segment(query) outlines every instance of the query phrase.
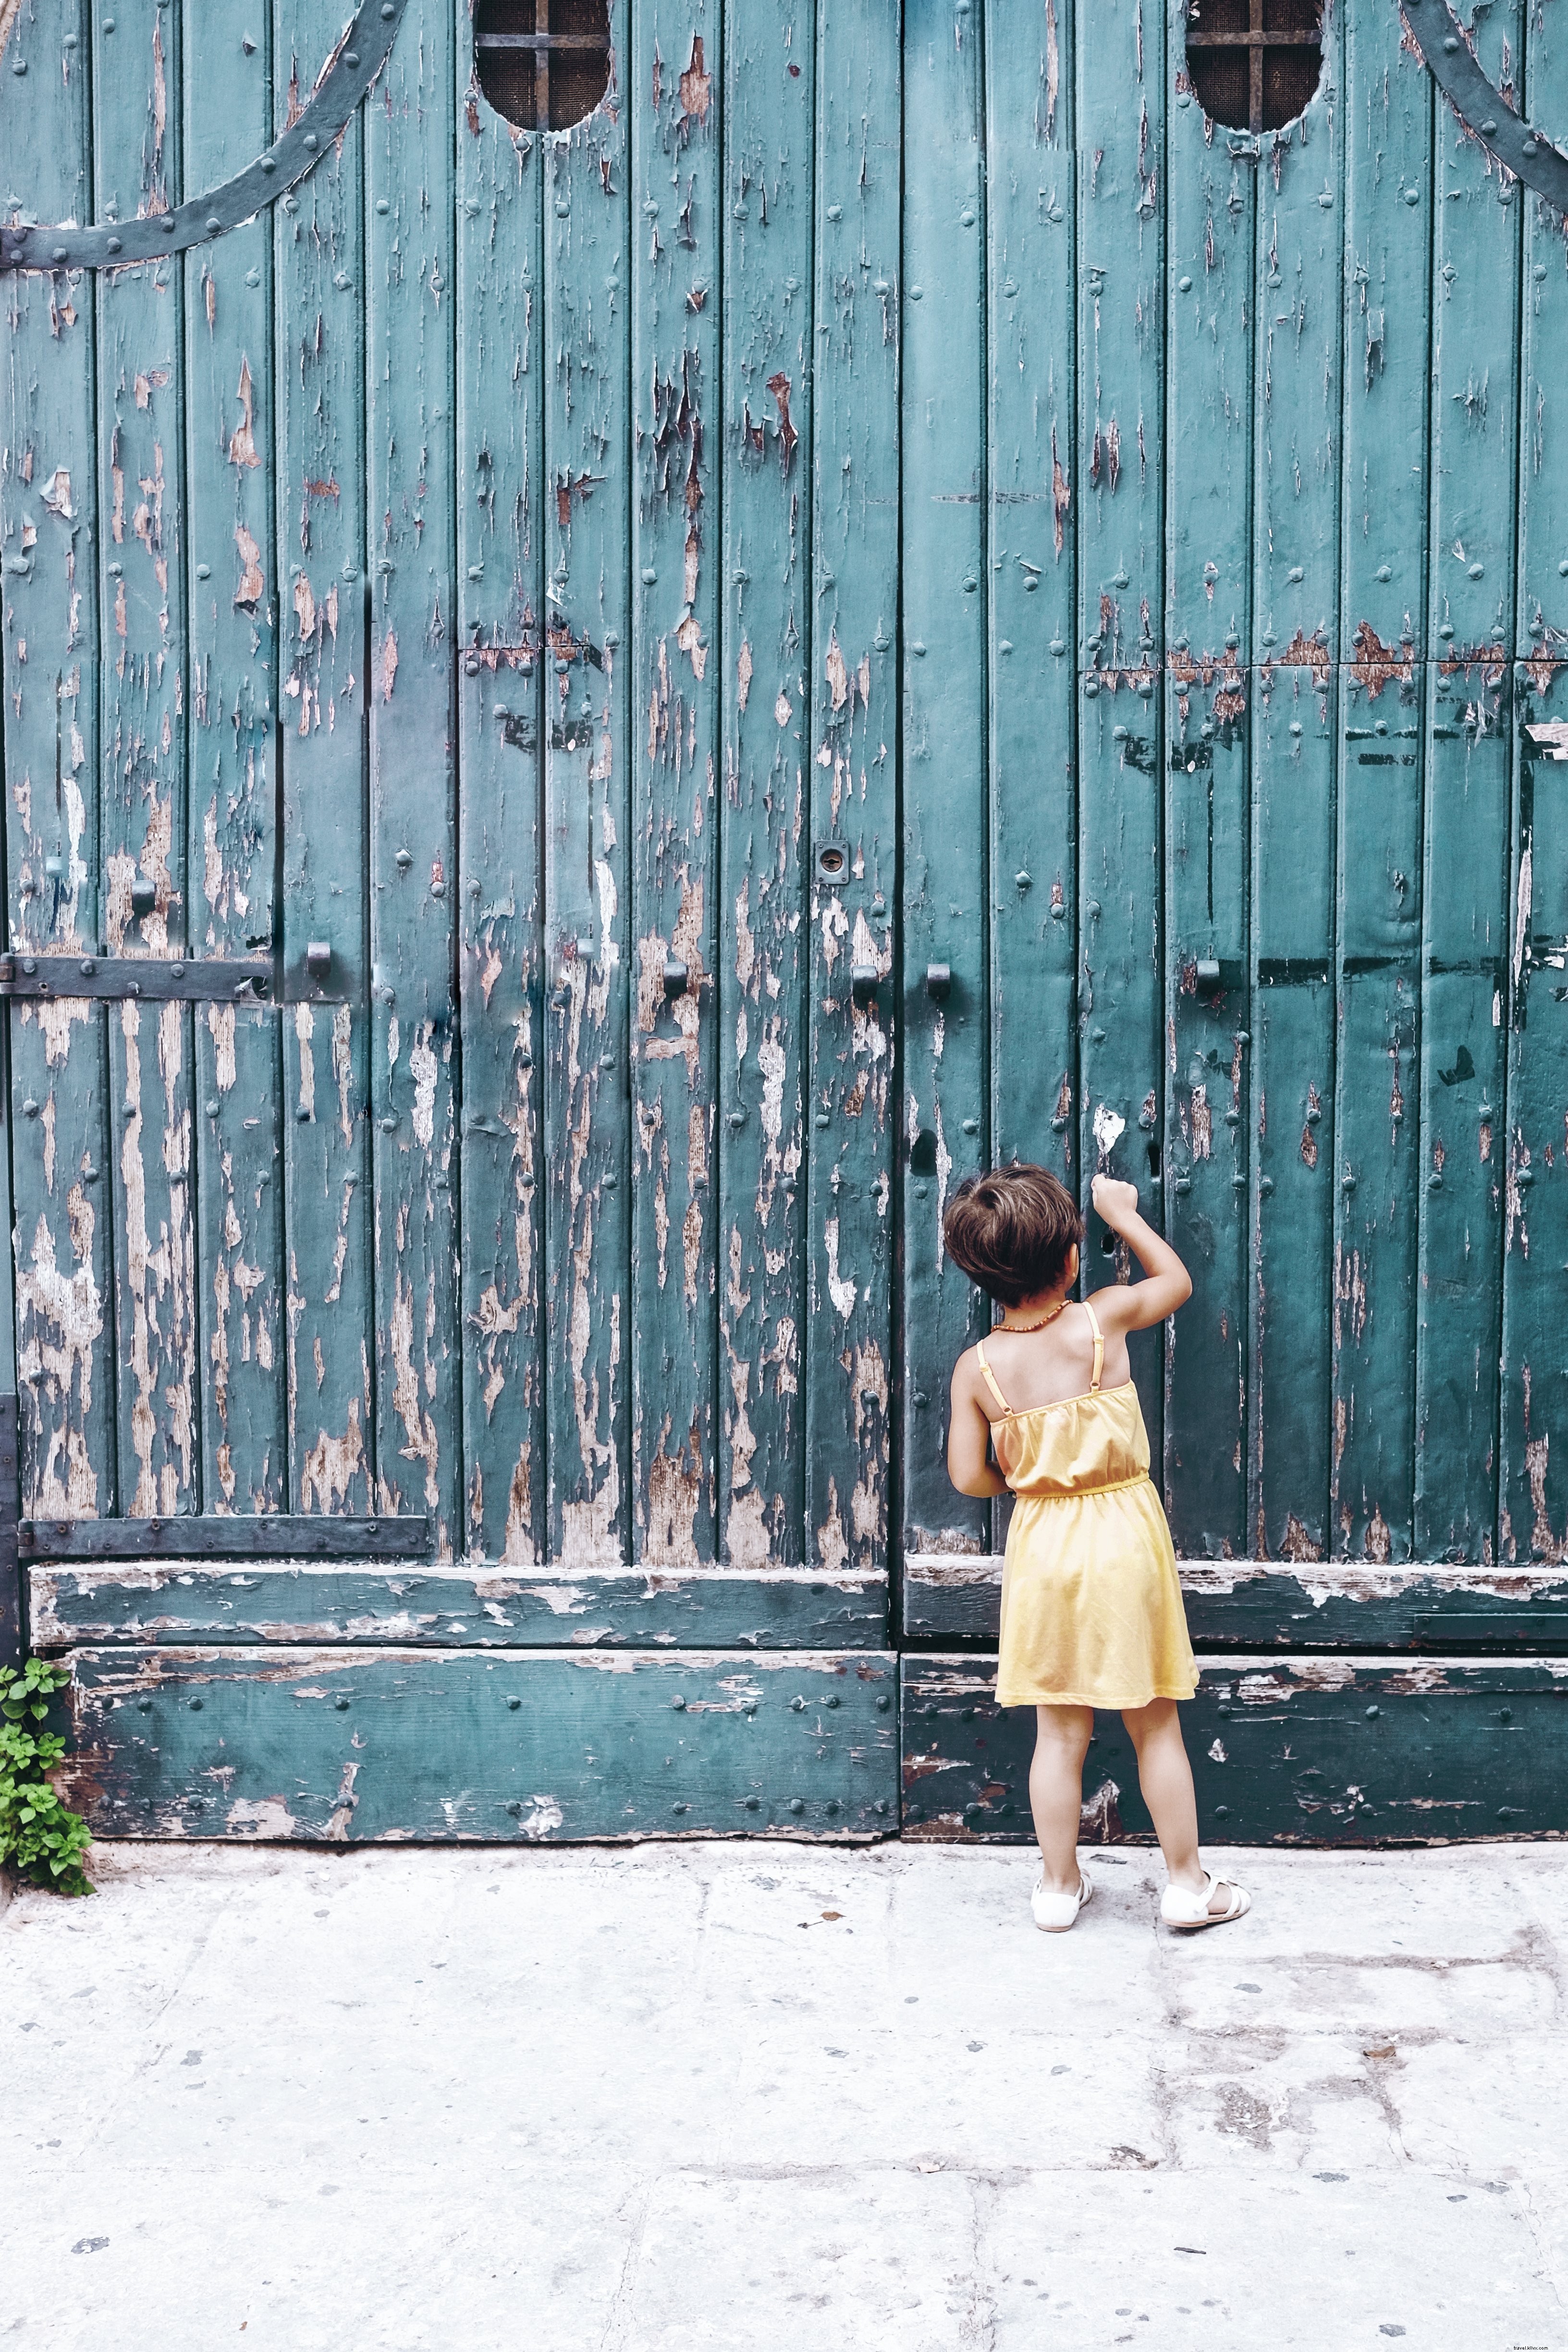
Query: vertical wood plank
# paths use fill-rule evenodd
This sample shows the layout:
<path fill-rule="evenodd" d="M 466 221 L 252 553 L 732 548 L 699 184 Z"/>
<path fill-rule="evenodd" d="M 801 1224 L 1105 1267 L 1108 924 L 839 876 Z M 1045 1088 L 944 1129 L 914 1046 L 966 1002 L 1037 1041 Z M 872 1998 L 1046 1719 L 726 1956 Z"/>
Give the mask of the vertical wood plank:
<path fill-rule="evenodd" d="M 1163 1190 L 1158 1190 L 1163 1097 L 1161 866 L 1163 729 L 1157 696 L 1163 665 L 1163 415 L 1164 298 L 1163 154 L 1166 131 L 1164 26 L 1161 13 L 1137 0 L 1114 0 L 1096 13 L 1094 37 L 1077 43 L 1077 265 L 1079 404 L 1076 424 L 1079 617 L 1076 656 L 1082 666 L 1079 797 L 1079 1167 L 1083 1184 L 1100 1170 L 1139 1182 L 1143 1210 L 1163 1223 Z M 1162 1461 L 1164 1334 L 1137 1334 L 1130 1352 L 1155 1463 Z M 1092 1226 L 1086 1249 L 1085 1286 L 1131 1276 L 1128 1255 L 1099 1257 Z"/>
<path fill-rule="evenodd" d="M 689 1565 L 716 1557 L 715 1372 L 718 1219 L 712 1192 L 717 1047 L 717 779 L 720 664 L 718 574 L 721 548 L 717 456 L 722 415 L 719 364 L 721 94 L 716 14 L 701 0 L 635 0 L 629 92 L 633 199 L 640 226 L 631 280 L 634 609 L 632 647 L 633 1165 L 631 1251 L 631 1422 L 634 1558 Z M 685 986 L 672 994 L 665 980 L 671 965 L 685 966 Z"/>
<path fill-rule="evenodd" d="M 188 698 L 183 430 L 183 265 L 173 257 L 97 276 L 99 492 L 107 518 L 100 583 L 102 936 L 110 953 L 163 953 L 192 940 L 186 781 Z M 169 1516 L 203 1507 L 196 1382 L 197 1311 L 193 1190 L 193 1018 L 188 1006 L 123 1002 L 110 1012 L 110 1150 L 105 1168 L 81 1171 L 113 1217 L 121 1505 L 132 1514 Z M 96 217 L 165 215 L 181 195 L 181 20 L 152 0 L 135 0 L 93 24 Z M 153 910 L 136 917 L 132 894 L 138 872 L 154 886 Z"/>
<path fill-rule="evenodd" d="M 91 950 L 100 946 L 98 565 L 102 562 L 94 450 L 95 299 L 90 277 L 10 273 L 0 294 L 5 340 L 0 368 L 0 635 L 9 944 L 17 949 Z M 116 1509 L 111 1225 L 102 1175 L 89 1185 L 84 1171 L 108 1166 L 106 1012 L 85 1003 L 13 1007 L 8 1018 L 22 1509 L 49 1516 L 99 1516 Z M 4 190 L 48 219 L 93 216 L 87 6 L 55 14 L 18 10 L 0 69 L 27 65 L 28 104 L 12 109 Z"/>
<path fill-rule="evenodd" d="M 627 0 L 611 0 L 612 81 L 603 106 L 574 130 L 548 142 L 544 203 L 545 448 L 551 668 L 544 712 L 547 1004 L 544 1090 L 548 1341 L 546 1359 L 550 1552 L 570 1566 L 610 1564 L 626 1557 L 629 1536 L 627 1372 L 629 1277 L 627 851 L 630 824 L 630 759 L 624 651 L 629 626 L 629 534 L 625 489 L 629 464 L 628 307 L 631 264 L 626 127 Z"/>
<path fill-rule="evenodd" d="M 985 516 L 984 80 L 980 18 L 954 0 L 911 0 L 904 14 L 904 141 L 921 166 L 906 177 L 903 222 L 904 330 L 901 380 L 903 709 L 902 716 L 902 942 L 904 1033 L 902 1510 L 905 1549 L 920 1553 L 986 1549 L 989 1506 L 955 1494 L 945 1470 L 945 1370 L 984 1322 L 972 1284 L 944 1255 L 941 1225 L 950 1185 L 987 1164 L 986 713 L 988 581 Z M 925 982 L 933 963 L 951 974 L 947 993 L 932 998 Z"/>
<path fill-rule="evenodd" d="M 1075 681 L 1077 506 L 1074 142 L 1075 0 L 1053 0 L 1042 10 L 1021 0 L 994 0 L 985 19 L 988 714 L 991 1136 L 993 1158 L 1046 1164 L 1076 1190 L 1077 695 Z"/>
<path fill-rule="evenodd" d="M 1248 662 L 1251 653 L 1254 256 L 1258 142 L 1213 129 L 1190 104 L 1176 108 L 1167 159 L 1168 358 L 1163 433 L 1179 457 L 1167 473 L 1166 583 L 1165 986 L 1169 1233 L 1193 1275 L 1194 1297 L 1172 1327 L 1166 1350 L 1165 1485 L 1174 1538 L 1184 1555 L 1227 1556 L 1247 1550 L 1246 1419 L 1248 1324 L 1247 1103 L 1250 1087 Z M 1185 10 L 1174 9 L 1168 37 L 1181 40 Z"/>
<path fill-rule="evenodd" d="M 455 1183 L 456 1019 L 453 888 L 456 877 L 454 480 L 454 294 L 453 25 L 443 10 L 414 19 L 395 47 L 366 111 L 367 472 L 374 597 L 369 687 L 371 940 L 373 992 L 372 1108 L 376 1293 L 377 1507 L 430 1513 L 440 1557 L 449 1557 L 460 1528 L 460 1378 Z"/>
<path fill-rule="evenodd" d="M 731 0 L 724 16 L 722 478 L 724 635 L 721 683 L 722 789 L 719 849 L 719 1463 L 720 1558 L 740 1567 L 799 1562 L 805 1493 L 803 1131 L 802 1056 L 805 992 L 806 683 L 810 667 L 812 204 L 816 22 L 789 0 Z"/>
<path fill-rule="evenodd" d="M 1504 999 L 1513 720 L 1510 656 L 1514 641 L 1515 495 L 1520 377 L 1518 296 L 1522 210 L 1518 184 L 1437 104 L 1432 381 L 1431 617 L 1426 703 L 1428 740 L 1424 861 L 1414 1550 L 1421 1559 L 1489 1560 L 1496 1538 L 1501 1299 L 1502 1168 L 1489 1147 L 1505 1079 Z M 1508 5 L 1474 12 L 1478 55 L 1495 81 L 1507 80 L 1520 55 L 1523 9 Z"/>
<path fill-rule="evenodd" d="M 461 1246 L 466 1551 L 473 1557 L 531 1562 L 543 1554 L 544 1439 L 539 1180 L 542 873 L 540 711 L 544 544 L 542 140 L 502 121 L 479 89 L 468 38 L 468 9 L 455 11 L 458 127 L 457 346 L 459 800 L 459 995 L 462 1038 Z"/>
<path fill-rule="evenodd" d="M 1340 87 L 1341 13 L 1328 18 L 1320 89 L 1300 121 L 1269 142 L 1259 175 L 1255 281 L 1255 690 L 1252 697 L 1252 1088 L 1250 1506 L 1248 1550 L 1254 1555 L 1321 1559 L 1328 1548 L 1332 1362 L 1334 796 L 1341 445 L 1343 203 Z"/>
<path fill-rule="evenodd" d="M 374 1504 L 373 1267 L 369 1209 L 369 1013 L 363 286 L 363 112 L 272 215 L 275 286 L 276 569 L 283 676 L 280 695 L 282 955 L 293 1001 L 283 1013 L 288 1486 L 293 1511 L 360 1514 Z M 310 90 L 321 62 L 321 24 L 309 0 L 274 0 L 274 128 L 284 128 Z M 306 956 L 312 940 L 330 949 L 331 960 L 321 1001 L 312 1001 Z"/>
<path fill-rule="evenodd" d="M 1420 919 L 1422 789 L 1419 664 L 1426 648 L 1426 468 L 1416 461 L 1427 419 L 1432 157 L 1430 77 L 1403 41 L 1396 12 L 1347 12 L 1345 40 L 1345 406 L 1339 658 L 1342 666 L 1337 816 L 1334 1362 L 1331 1486 L 1334 1553 L 1384 1560 L 1409 1557 L 1413 1535 L 1416 1121 L 1414 1106 Z"/>
<path fill-rule="evenodd" d="M 188 804 L 189 944 L 204 957 L 269 952 L 274 943 L 277 807 L 275 691 L 278 599 L 274 558 L 270 223 L 261 217 L 185 255 L 184 459 L 189 513 L 186 552 L 191 693 Z M 250 1513 L 279 1508 L 287 1493 L 279 1014 L 216 1003 L 195 1008 L 195 1228 L 201 1371 L 198 1384 L 204 1508 Z M 192 192 L 216 184 L 231 171 L 237 148 L 257 153 L 271 141 L 269 27 L 247 0 L 184 0 L 184 167 Z"/>
<path fill-rule="evenodd" d="M 1491 1145 L 1503 1182 L 1503 1318 L 1500 1448 L 1499 1550 L 1503 1560 L 1560 1560 L 1568 1555 L 1568 1447 L 1563 1436 L 1563 1268 L 1568 1262 L 1568 1002 L 1550 960 L 1568 953 L 1568 764 L 1516 742 L 1510 908 L 1509 1074 L 1505 1116 Z M 1523 220 L 1519 553 L 1515 624 L 1515 709 L 1523 727 L 1568 727 L 1568 246 L 1560 215 L 1521 188 Z M 1538 9 L 1527 21 L 1522 110 L 1528 120 L 1545 121 L 1560 100 L 1568 63 L 1568 30 L 1555 13 Z"/>
<path fill-rule="evenodd" d="M 812 851 L 809 1085 L 806 1559 L 828 1566 L 880 1564 L 887 1555 L 889 1419 L 892 1090 L 894 1042 L 892 908 L 896 902 L 898 719 L 900 48 L 899 14 L 889 0 L 873 0 L 856 16 L 824 8 L 817 20 L 813 502 L 812 764 L 809 824 Z"/>

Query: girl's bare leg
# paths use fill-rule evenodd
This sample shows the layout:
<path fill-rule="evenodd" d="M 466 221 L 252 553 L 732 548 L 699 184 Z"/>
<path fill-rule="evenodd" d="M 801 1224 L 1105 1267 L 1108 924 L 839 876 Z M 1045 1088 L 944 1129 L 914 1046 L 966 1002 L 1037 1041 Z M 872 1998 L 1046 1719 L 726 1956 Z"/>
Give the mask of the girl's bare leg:
<path fill-rule="evenodd" d="M 1141 1790 L 1153 1822 L 1172 1883 L 1194 1895 L 1202 1893 L 1206 1878 L 1199 1855 L 1195 1799 L 1190 1765 L 1183 1741 L 1176 1702 L 1159 1697 L 1142 1709 L 1123 1711 L 1123 1719 L 1138 1758 Z M 1208 1908 L 1219 1913 L 1226 1907 L 1230 1890 L 1218 1881 Z"/>
<path fill-rule="evenodd" d="M 1030 1802 L 1043 1862 L 1043 1885 L 1047 1891 L 1076 1895 L 1079 1883 L 1077 1844 L 1082 1801 L 1082 1769 L 1094 1719 L 1089 1707 L 1042 1705 L 1037 1707 L 1037 1735 L 1029 1777 Z"/>

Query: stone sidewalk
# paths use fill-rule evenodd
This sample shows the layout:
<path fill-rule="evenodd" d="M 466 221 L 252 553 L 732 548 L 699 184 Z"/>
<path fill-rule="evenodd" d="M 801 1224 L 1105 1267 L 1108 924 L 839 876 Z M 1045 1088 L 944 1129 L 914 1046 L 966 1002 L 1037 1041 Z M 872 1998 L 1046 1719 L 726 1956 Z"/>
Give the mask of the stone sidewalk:
<path fill-rule="evenodd" d="M 1127 1848 L 1094 1862 L 1098 1897 L 1071 1935 L 1047 1938 L 1029 1924 L 1027 1853 L 905 1845 L 862 1851 L 760 1843 L 549 1850 L 98 1848 L 99 1896 L 75 1905 L 24 1891 L 0 1920 L 0 2343 L 64 2352 L 422 2352 L 794 2351 L 1089 2352 L 1121 2345 L 1424 2352 L 1568 2352 L 1568 2058 L 1560 2024 L 1568 1941 L 1568 1847 L 1501 1845 L 1398 1855 L 1251 1854 L 1236 1858 L 1258 1906 L 1242 1923 L 1184 1942 L 1156 1928 L 1152 1858 Z"/>

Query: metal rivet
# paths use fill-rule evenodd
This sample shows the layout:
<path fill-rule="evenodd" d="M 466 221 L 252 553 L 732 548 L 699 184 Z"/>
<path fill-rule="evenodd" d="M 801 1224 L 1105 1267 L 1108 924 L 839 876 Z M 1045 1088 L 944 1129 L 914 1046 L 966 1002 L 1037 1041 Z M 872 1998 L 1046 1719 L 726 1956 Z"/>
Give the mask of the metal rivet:
<path fill-rule="evenodd" d="M 204 1703 L 200 1697 L 193 1697 L 188 1703 L 191 1711 L 201 1711 Z"/>
<path fill-rule="evenodd" d="M 876 1702 L 878 1711 L 886 1712 L 890 1708 L 891 1701 L 889 1696 L 885 1694 L 879 1696 Z"/>
<path fill-rule="evenodd" d="M 824 1703 L 830 1710 L 838 1707 L 841 1702 L 838 1695 L 835 1693 L 827 1696 Z"/>
<path fill-rule="evenodd" d="M 351 1703 L 347 1697 L 339 1696 L 334 1702 L 336 1711 L 347 1711 Z"/>
<path fill-rule="evenodd" d="M 800 1815 L 805 1810 L 804 1801 L 797 1797 L 790 1800 L 789 1810 L 793 1815 Z"/>
<path fill-rule="evenodd" d="M 687 1703 L 683 1696 L 677 1694 L 670 1702 L 671 1706 L 674 1711 L 684 1711 Z"/>
<path fill-rule="evenodd" d="M 1367 1707 L 1365 1711 L 1365 1720 L 1374 1720 L 1380 1716 L 1380 1709 L 1375 1704 Z"/>
<path fill-rule="evenodd" d="M 797 1696 L 791 1701 L 791 1709 L 795 1712 L 804 1711 L 805 1705 L 804 1697 Z"/>
<path fill-rule="evenodd" d="M 745 1805 L 747 1810 L 754 1811 L 758 1811 L 760 1807 L 760 1801 L 755 1795 L 746 1797 Z"/>
<path fill-rule="evenodd" d="M 520 1710 L 522 1703 L 521 1697 L 517 1696 L 508 1696 L 507 1705 L 509 1711 L 516 1712 Z"/>
<path fill-rule="evenodd" d="M 390 1133 L 395 1131 L 398 1123 L 396 1116 L 393 1114 L 389 1114 L 383 1117 L 380 1122 L 380 1127 L 384 1132 Z"/>

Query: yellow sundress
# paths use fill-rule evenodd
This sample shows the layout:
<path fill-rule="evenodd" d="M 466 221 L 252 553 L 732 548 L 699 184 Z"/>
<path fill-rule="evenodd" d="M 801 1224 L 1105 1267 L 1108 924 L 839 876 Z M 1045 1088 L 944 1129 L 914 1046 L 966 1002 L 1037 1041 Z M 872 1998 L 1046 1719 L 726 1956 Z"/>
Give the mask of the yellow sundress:
<path fill-rule="evenodd" d="M 1094 1347 L 1091 1387 L 1086 1394 L 1019 1412 L 1011 1410 L 979 1346 L 976 1360 L 1003 1416 L 991 1426 L 996 1461 L 1016 1500 L 1005 1549 L 996 1700 L 1004 1707 L 1048 1703 L 1118 1710 L 1141 1707 L 1158 1696 L 1181 1700 L 1193 1696 L 1197 1680 L 1168 1523 L 1149 1474 L 1150 1448 L 1134 1383 L 1101 1390 L 1104 1340 L 1092 1309 L 1086 1303 Z"/>

